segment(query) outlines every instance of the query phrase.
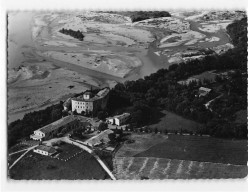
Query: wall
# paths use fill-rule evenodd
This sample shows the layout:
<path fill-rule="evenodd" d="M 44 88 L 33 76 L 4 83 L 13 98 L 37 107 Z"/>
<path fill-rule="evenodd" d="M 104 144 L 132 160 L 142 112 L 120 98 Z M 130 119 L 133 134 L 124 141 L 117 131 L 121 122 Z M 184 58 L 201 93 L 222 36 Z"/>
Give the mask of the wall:
<path fill-rule="evenodd" d="M 88 102 L 80 101 L 72 100 L 72 111 L 73 111 L 77 110 L 75 111 L 79 114 L 81 114 L 82 111 L 86 112 L 86 110 L 91 111 L 93 111 L 93 102 Z"/>

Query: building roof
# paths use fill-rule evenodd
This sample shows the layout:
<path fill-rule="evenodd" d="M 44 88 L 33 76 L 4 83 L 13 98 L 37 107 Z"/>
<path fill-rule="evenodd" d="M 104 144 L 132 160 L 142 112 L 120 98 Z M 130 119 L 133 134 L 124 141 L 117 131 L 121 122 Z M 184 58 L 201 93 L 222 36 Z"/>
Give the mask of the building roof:
<path fill-rule="evenodd" d="M 91 138 L 86 141 L 85 142 L 85 143 L 93 146 L 93 145 L 100 144 L 103 139 L 104 142 L 108 142 L 109 140 L 108 135 L 112 133 L 113 133 L 113 131 L 109 129 L 108 129 L 104 131 L 103 131 L 95 136 Z"/>
<path fill-rule="evenodd" d="M 110 91 L 109 88 L 105 88 L 101 90 L 96 94 L 100 97 L 105 97 L 109 92 Z"/>
<path fill-rule="evenodd" d="M 55 153 L 56 151 L 53 147 L 42 145 L 37 146 L 35 149 L 38 150 L 36 149 L 40 150 L 45 151 L 49 153 Z"/>
<path fill-rule="evenodd" d="M 210 92 L 211 90 L 211 89 L 203 87 L 200 87 L 199 90 L 205 92 Z"/>
<path fill-rule="evenodd" d="M 68 98 L 63 104 L 63 106 L 68 107 L 71 103 L 71 98 Z"/>
<path fill-rule="evenodd" d="M 73 121 L 78 120 L 78 118 L 73 116 L 74 115 L 71 115 L 64 117 L 56 121 L 41 128 L 35 131 L 40 131 L 44 133 L 48 133 L 53 131 L 67 124 L 72 122 Z"/>
<path fill-rule="evenodd" d="M 123 113 L 123 114 L 115 116 L 113 117 L 119 119 L 121 120 L 122 119 L 130 116 L 130 113 Z"/>
<path fill-rule="evenodd" d="M 78 101 L 82 101 L 89 102 L 95 101 L 99 99 L 103 98 L 109 93 L 110 89 L 109 88 L 105 88 L 101 90 L 95 95 L 92 95 L 91 93 L 91 96 L 94 96 L 89 99 L 84 99 L 84 94 L 88 94 L 92 92 L 87 91 L 82 95 L 81 95 L 77 97 L 72 98 L 72 100 Z"/>

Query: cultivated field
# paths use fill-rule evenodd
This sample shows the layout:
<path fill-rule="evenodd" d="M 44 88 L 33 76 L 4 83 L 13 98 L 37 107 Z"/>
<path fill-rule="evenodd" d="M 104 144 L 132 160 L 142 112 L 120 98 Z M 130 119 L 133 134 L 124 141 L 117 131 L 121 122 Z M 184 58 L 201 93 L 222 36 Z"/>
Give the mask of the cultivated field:
<path fill-rule="evenodd" d="M 163 135 L 151 134 L 140 134 L 132 133 L 132 134 L 128 136 L 128 137 L 129 140 L 133 140 L 135 142 L 131 143 L 125 142 L 121 148 L 116 152 L 115 156 L 118 157 L 130 157 L 135 155 L 139 153 L 148 149 L 157 144 L 162 143 L 167 139 L 167 136 Z"/>
<path fill-rule="evenodd" d="M 184 160 L 170 159 L 163 158 L 143 157 L 118 157 L 114 159 L 114 172 L 117 179 L 124 180 L 155 179 L 206 179 L 239 178 L 243 178 L 247 176 L 248 171 L 247 166 L 234 165 L 217 163 L 201 162 Z"/>
<path fill-rule="evenodd" d="M 190 136 L 172 135 L 168 135 L 168 139 L 167 139 L 162 143 L 157 144 L 153 146 L 147 150 L 134 156 L 136 157 L 148 157 L 165 158 L 174 159 L 189 160 L 207 162 L 222 163 L 226 164 L 245 165 L 247 164 L 247 140 L 227 140 L 214 138 L 210 137 Z"/>
<path fill-rule="evenodd" d="M 113 160 L 114 173 L 118 179 L 180 179 L 193 179 L 230 178 L 242 178 L 246 176 L 248 172 L 247 167 L 247 140 L 226 140 L 208 137 L 172 135 L 168 135 L 167 138 L 157 139 L 152 134 L 140 135 L 135 135 L 135 134 L 130 137 L 136 142 L 129 144 L 126 142 L 119 150 Z M 143 152 L 136 153 L 141 150 Z M 148 143 L 147 147 L 144 146 Z"/>

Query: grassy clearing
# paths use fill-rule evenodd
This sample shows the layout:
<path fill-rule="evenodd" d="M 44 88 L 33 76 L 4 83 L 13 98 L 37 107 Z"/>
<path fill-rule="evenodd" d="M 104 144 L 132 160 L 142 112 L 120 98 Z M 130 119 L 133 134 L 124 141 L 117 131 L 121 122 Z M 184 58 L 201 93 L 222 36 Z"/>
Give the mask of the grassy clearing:
<path fill-rule="evenodd" d="M 247 166 L 241 166 L 224 164 L 214 163 L 210 163 L 193 161 L 189 161 L 173 159 L 157 158 L 135 157 L 120 157 L 114 159 L 115 169 L 115 176 L 119 179 L 128 179 L 126 180 L 135 179 L 171 179 L 205 179 L 238 178 L 243 178 L 247 176 L 248 171 Z"/>
<path fill-rule="evenodd" d="M 9 172 L 9 176 L 11 179 L 20 180 L 24 179 L 29 180 L 39 180 L 43 179 L 48 180 L 62 180 L 62 179 L 66 180 L 89 179 L 104 179 L 108 178 L 108 176 L 101 167 L 95 159 L 88 153 L 84 152 L 78 155 L 70 160 L 66 162 L 49 157 L 40 155 L 32 152 L 29 153 L 14 166 Z"/>
<path fill-rule="evenodd" d="M 135 155 L 141 152 L 146 150 L 155 145 L 164 142 L 167 138 L 168 137 L 164 135 L 152 134 L 141 134 L 131 133 L 133 134 L 129 135 L 129 140 L 133 140 L 135 142 L 131 143 L 125 142 L 122 147 L 118 150 L 115 156 L 122 157 L 130 157 Z"/>
<path fill-rule="evenodd" d="M 165 110 L 161 112 L 166 115 L 162 116 L 164 117 L 161 117 L 159 122 L 153 125 L 151 125 L 152 128 L 156 128 L 161 131 L 164 131 L 165 129 L 179 131 L 182 129 L 186 129 L 190 131 L 195 131 L 203 126 L 201 124 L 191 120 L 187 119 L 184 118 L 178 115 L 168 111 Z"/>
<path fill-rule="evenodd" d="M 173 135 L 169 135 L 167 140 L 152 147 L 145 151 L 134 156 L 139 157 L 151 157 L 164 158 L 185 160 L 189 160 L 207 162 L 223 163 L 228 164 L 243 165 L 247 165 L 247 140 L 226 140 L 209 137 L 187 136 Z"/>

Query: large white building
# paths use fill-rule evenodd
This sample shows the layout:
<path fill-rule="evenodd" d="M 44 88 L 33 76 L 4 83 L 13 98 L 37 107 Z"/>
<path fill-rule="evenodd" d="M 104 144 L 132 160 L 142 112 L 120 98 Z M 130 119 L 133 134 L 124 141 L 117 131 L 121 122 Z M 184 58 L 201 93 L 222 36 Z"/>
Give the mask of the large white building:
<path fill-rule="evenodd" d="M 126 122 L 129 118 L 130 117 L 130 113 L 123 113 L 123 114 L 112 117 L 110 117 L 106 119 L 107 121 L 107 123 L 120 126 L 126 123 Z"/>
<path fill-rule="evenodd" d="M 82 95 L 78 97 L 75 97 L 71 99 L 72 111 L 76 111 L 79 114 L 83 113 L 82 112 L 86 113 L 93 112 L 91 113 L 95 113 L 100 109 L 104 109 L 106 108 L 109 95 L 109 88 L 104 88 L 95 95 L 92 92 L 88 91 L 87 91 Z"/>

